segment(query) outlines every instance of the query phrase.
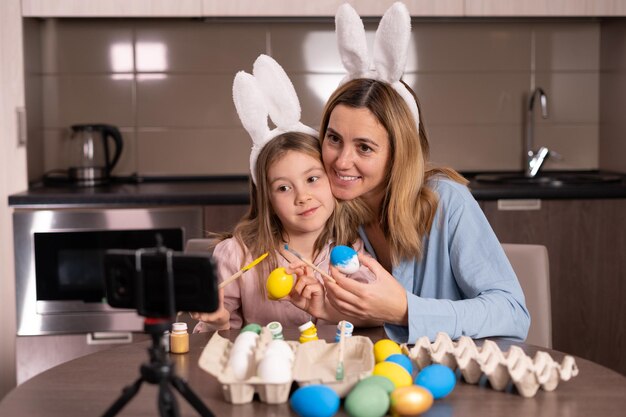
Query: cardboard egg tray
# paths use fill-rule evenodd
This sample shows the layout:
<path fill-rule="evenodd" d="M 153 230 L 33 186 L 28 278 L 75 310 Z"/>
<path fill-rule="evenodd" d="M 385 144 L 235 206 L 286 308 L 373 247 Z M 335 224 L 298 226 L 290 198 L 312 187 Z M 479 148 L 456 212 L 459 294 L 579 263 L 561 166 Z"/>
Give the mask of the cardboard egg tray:
<path fill-rule="evenodd" d="M 362 336 L 351 336 L 344 339 L 344 378 L 339 381 L 335 378 L 339 357 L 339 343 L 328 343 L 324 340 L 313 341 L 302 344 L 297 350 L 294 365 L 294 380 L 301 386 L 313 384 L 323 384 L 334 390 L 340 397 L 344 397 L 353 387 L 360 380 L 372 374 L 375 363 L 373 351 L 373 344 L 370 338 Z"/>
<path fill-rule="evenodd" d="M 479 349 L 473 340 L 466 336 L 461 336 L 457 342 L 453 342 L 447 333 L 438 333 L 436 338 L 432 345 L 427 336 L 419 338 L 410 350 L 406 344 L 402 345 L 403 352 L 407 354 L 420 369 L 434 363 L 442 364 L 454 370 L 458 367 L 466 382 L 477 385 L 483 373 L 489 381 L 493 389 L 500 391 L 504 390 L 511 381 L 523 397 L 533 397 L 540 387 L 547 391 L 555 390 L 561 380 L 566 381 L 577 375 L 579 371 L 573 357 L 569 355 L 565 356 L 561 364 L 554 361 L 548 353 L 539 351 L 532 360 L 519 346 L 511 346 L 507 352 L 502 352 L 495 342 L 486 340 Z"/>
<path fill-rule="evenodd" d="M 252 402 L 255 391 L 259 394 L 260 400 L 265 403 L 278 404 L 287 402 L 293 380 L 285 383 L 266 383 L 256 375 L 242 381 L 235 378 L 233 372 L 228 363 L 233 342 L 221 336 L 216 331 L 204 349 L 199 359 L 199 367 L 218 379 L 221 384 L 225 399 L 232 404 L 242 404 Z M 254 351 L 254 370 L 262 358 L 265 350 L 272 337 L 267 328 L 263 328 Z M 297 353 L 299 342 L 287 341 L 291 348 Z"/>

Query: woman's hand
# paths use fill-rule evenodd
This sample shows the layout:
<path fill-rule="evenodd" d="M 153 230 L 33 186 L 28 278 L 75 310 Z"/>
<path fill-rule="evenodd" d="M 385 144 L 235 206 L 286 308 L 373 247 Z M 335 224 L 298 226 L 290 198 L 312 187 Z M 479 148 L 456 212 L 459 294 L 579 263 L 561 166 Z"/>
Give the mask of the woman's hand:
<path fill-rule="evenodd" d="M 408 323 L 407 313 L 408 307 L 406 291 L 402 285 L 374 259 L 359 253 L 358 258 L 361 264 L 369 268 L 376 277 L 374 281 L 367 283 L 360 283 L 342 274 L 335 268 L 331 266 L 331 275 L 335 278 L 336 284 L 325 279 L 326 296 L 330 304 L 342 314 L 394 324 L 404 325 Z"/>
<path fill-rule="evenodd" d="M 210 313 L 204 312 L 189 312 L 192 318 L 220 328 L 222 328 L 228 324 L 230 320 L 230 313 L 224 306 L 224 289 L 220 288 L 218 293 L 219 297 L 219 304 L 218 309 L 214 312 Z"/>
<path fill-rule="evenodd" d="M 327 314 L 326 309 L 325 291 L 322 283 L 312 275 L 310 268 L 303 263 L 298 262 L 291 264 L 286 272 L 295 274 L 297 278 L 294 286 L 287 299 L 292 302 L 295 306 L 317 318 L 325 318 Z"/>

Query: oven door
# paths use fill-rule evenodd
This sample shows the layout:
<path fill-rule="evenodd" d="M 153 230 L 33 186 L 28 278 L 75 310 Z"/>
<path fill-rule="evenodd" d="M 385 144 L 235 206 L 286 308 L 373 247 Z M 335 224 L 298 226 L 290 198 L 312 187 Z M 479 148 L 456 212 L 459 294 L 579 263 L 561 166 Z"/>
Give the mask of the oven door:
<path fill-rule="evenodd" d="M 62 210 L 16 210 L 14 217 L 16 272 L 17 335 L 28 335 L 124 331 L 137 331 L 143 328 L 143 319 L 133 310 L 115 309 L 108 306 L 105 296 L 104 279 L 101 266 L 104 252 L 108 249 L 135 249 L 157 246 L 157 234 L 165 247 L 178 251 L 182 250 L 185 239 L 202 237 L 202 209 L 198 207 L 176 207 L 169 208 Z"/>

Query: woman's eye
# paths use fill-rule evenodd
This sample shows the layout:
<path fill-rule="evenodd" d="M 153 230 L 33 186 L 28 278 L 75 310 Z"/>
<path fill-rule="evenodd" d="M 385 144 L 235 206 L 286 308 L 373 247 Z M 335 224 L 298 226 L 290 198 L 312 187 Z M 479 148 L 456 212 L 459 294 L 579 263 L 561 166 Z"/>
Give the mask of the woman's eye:
<path fill-rule="evenodd" d="M 339 143 L 340 141 L 340 140 L 336 135 L 329 133 L 327 133 L 326 138 L 330 143 L 335 144 Z"/>
<path fill-rule="evenodd" d="M 360 145 L 359 146 L 359 151 L 363 153 L 368 153 L 372 152 L 372 148 L 371 147 L 367 145 L 362 144 Z"/>

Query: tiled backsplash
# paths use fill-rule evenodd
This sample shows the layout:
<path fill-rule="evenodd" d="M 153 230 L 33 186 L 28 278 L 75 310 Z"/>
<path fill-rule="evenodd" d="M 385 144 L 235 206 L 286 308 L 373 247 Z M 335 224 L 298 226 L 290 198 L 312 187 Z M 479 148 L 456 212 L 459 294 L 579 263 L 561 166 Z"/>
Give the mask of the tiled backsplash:
<path fill-rule="evenodd" d="M 29 179 L 37 179 L 47 170 L 65 167 L 64 145 L 70 124 L 96 122 L 120 126 L 126 146 L 115 174 L 247 174 L 250 140 L 239 123 L 232 101 L 231 87 L 234 74 L 240 70 L 250 71 L 255 58 L 262 52 L 275 56 L 291 77 L 302 102 L 303 122 L 317 127 L 325 101 L 343 75 L 332 20 L 237 20 L 139 19 L 50 19 L 25 21 L 27 107 L 29 118 Z M 544 120 L 536 114 L 535 146 L 545 145 L 563 155 L 562 161 L 548 161 L 545 168 L 566 169 L 595 169 L 599 162 L 600 22 L 588 20 L 512 21 L 414 20 L 413 36 L 405 79 L 419 95 L 431 143 L 433 161 L 462 170 L 502 170 L 521 169 L 526 96 L 534 85 L 543 87 L 549 99 L 549 118 Z M 372 44 L 376 22 L 365 24 Z"/>

